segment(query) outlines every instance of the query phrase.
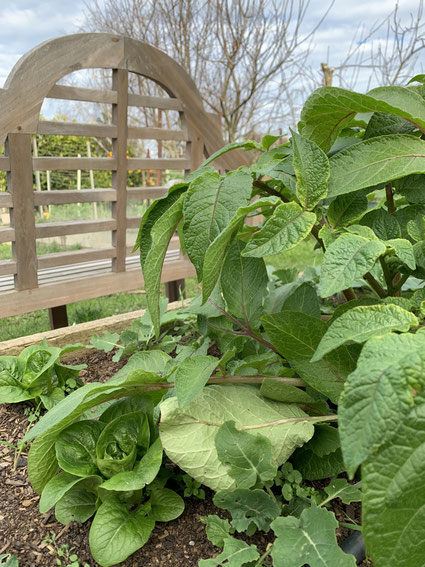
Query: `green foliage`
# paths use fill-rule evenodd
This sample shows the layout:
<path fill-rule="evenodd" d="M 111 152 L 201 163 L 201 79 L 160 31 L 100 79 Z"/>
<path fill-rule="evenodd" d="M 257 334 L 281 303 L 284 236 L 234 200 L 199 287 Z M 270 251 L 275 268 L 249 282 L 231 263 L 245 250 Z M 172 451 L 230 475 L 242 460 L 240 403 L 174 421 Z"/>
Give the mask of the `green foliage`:
<path fill-rule="evenodd" d="M 60 362 L 61 355 L 70 350 L 66 347 L 62 349 L 57 347 L 48 347 L 46 343 L 27 347 L 17 356 L 0 356 L 0 403 L 15 403 L 32 400 L 37 404 L 39 402 L 48 410 L 65 397 L 65 395 L 83 384 L 78 376 L 81 369 L 85 368 L 85 365 L 75 366 L 66 365 Z"/>
<path fill-rule="evenodd" d="M 356 563 L 355 558 L 351 555 L 347 555 L 337 546 L 335 531 L 338 524 L 332 512 L 314 506 L 303 511 L 299 519 L 292 516 L 286 517 L 279 517 L 272 522 L 271 526 L 276 535 L 276 539 L 272 552 L 272 557 L 276 565 L 283 567 L 304 567 L 306 560 L 311 567 L 322 567 L 326 565 L 337 565 L 343 567 L 355 567 Z"/>
<path fill-rule="evenodd" d="M 423 472 L 425 343 L 424 322 L 425 244 L 423 182 L 425 175 L 425 100 L 414 88 L 388 87 L 375 89 L 366 95 L 325 86 L 307 100 L 297 132 L 287 144 L 270 149 L 275 139 L 232 144 L 210 157 L 204 165 L 145 211 L 138 241 L 150 315 L 120 337 L 110 333 L 94 341 L 103 348 L 118 347 L 118 355 L 137 352 L 108 383 L 83 386 L 51 409 L 26 436 L 26 442 L 35 437 L 28 459 L 30 477 L 44 507 L 55 505 L 58 519 L 69 520 L 78 504 L 80 521 L 95 513 L 89 539 L 96 562 L 113 566 L 145 543 L 156 521 L 167 521 L 181 512 L 181 499 L 165 485 L 170 476 L 161 467 L 162 451 L 188 475 L 187 495 L 203 484 L 215 491 L 214 503 L 230 513 L 232 520 L 206 519 L 208 536 L 224 550 L 217 558 L 201 560 L 200 566 L 266 565 L 272 559 L 275 567 L 355 566 L 355 559 L 338 548 L 335 533 L 338 522 L 329 504 L 335 499 L 344 504 L 362 500 L 364 508 L 364 536 L 376 567 L 408 567 L 421 564 L 425 553 L 423 521 Z M 203 289 L 188 308 L 167 319 L 159 292 L 162 266 L 169 240 L 177 229 Z M 257 163 L 220 176 L 208 166 L 216 157 L 235 148 L 254 149 L 260 154 Z M 290 251 L 314 240 L 324 257 L 321 268 L 310 267 L 298 274 L 288 260 Z M 272 529 L 277 539 L 262 555 L 236 536 Z M 353 477 L 362 466 L 362 490 L 338 475 Z M 275 271 L 266 268 L 263 256 L 274 256 Z M 310 483 L 329 478 L 323 491 Z M 357 113 L 367 113 L 361 123 L 353 120 Z M 71 455 L 69 448 L 78 441 L 82 446 Z M 87 412 L 98 406 L 95 422 Z M 176 331 L 175 341 L 166 334 L 170 328 Z"/>
<path fill-rule="evenodd" d="M 5 567 L 19 567 L 19 563 L 17 558 L 14 555 L 10 554 L 0 554 L 0 565 L 2 565 Z"/>
<path fill-rule="evenodd" d="M 141 395 L 117 401 L 107 406 L 97 421 L 87 420 L 78 421 L 61 430 L 55 442 L 56 459 L 62 471 L 51 478 L 44 487 L 40 501 L 40 511 L 44 513 L 55 506 L 57 520 L 65 524 L 71 521 L 83 522 L 95 515 L 90 532 L 90 546 L 95 560 L 103 566 L 116 565 L 146 543 L 156 521 L 168 521 L 182 514 L 184 505 L 180 496 L 160 483 L 154 482 L 162 464 L 162 449 L 159 439 L 151 439 L 150 430 L 154 422 L 153 411 L 154 405 L 149 397 Z"/>

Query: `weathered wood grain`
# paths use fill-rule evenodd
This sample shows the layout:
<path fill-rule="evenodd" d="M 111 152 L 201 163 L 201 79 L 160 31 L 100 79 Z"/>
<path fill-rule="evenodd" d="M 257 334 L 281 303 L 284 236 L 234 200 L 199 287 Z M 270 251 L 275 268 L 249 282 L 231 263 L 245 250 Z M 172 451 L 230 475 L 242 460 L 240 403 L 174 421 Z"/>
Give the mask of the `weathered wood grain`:
<path fill-rule="evenodd" d="M 116 222 L 116 227 L 112 234 L 112 244 L 116 250 L 116 254 L 112 261 L 112 269 L 116 272 L 120 272 L 125 271 L 126 267 L 125 261 L 126 257 L 126 216 L 127 196 L 126 192 L 127 182 L 127 124 L 128 118 L 127 114 L 128 106 L 128 74 L 126 70 L 122 69 L 113 69 L 113 88 L 117 93 L 117 103 L 112 106 L 112 121 L 117 129 L 117 137 L 112 140 L 112 150 L 113 156 L 117 163 L 117 170 L 112 172 L 112 186 L 116 192 L 116 199 L 112 206 L 112 215 Z"/>
<path fill-rule="evenodd" d="M 81 136 L 96 137 L 111 138 L 117 136 L 117 130 L 116 126 L 112 125 L 95 124 L 71 122 L 53 121 L 43 121 L 45 120 L 39 122 L 37 130 L 37 134 L 54 135 L 60 135 Z"/>
<path fill-rule="evenodd" d="M 114 247 L 106 247 L 108 248 L 94 249 L 85 249 L 74 251 L 69 251 L 38 256 L 38 269 L 49 268 L 74 264 L 84 262 L 89 262 L 97 260 L 112 258 L 115 256 L 116 252 Z"/>
<path fill-rule="evenodd" d="M 123 272 L 111 273 L 41 286 L 31 290 L 24 290 L 19 293 L 8 291 L 2 293 L 2 302 L 0 310 L 1 317 L 6 317 L 45 308 L 72 303 L 78 301 L 131 290 L 144 287 L 144 281 L 140 270 L 136 269 Z M 165 263 L 160 282 L 172 281 L 176 279 L 181 279 L 195 275 L 195 271 L 191 263 L 187 260 L 180 260 Z"/>
<path fill-rule="evenodd" d="M 101 219 L 94 221 L 84 221 L 54 222 L 42 224 L 37 224 L 35 230 L 35 238 L 42 238 L 86 233 L 110 231 L 116 229 L 116 220 L 112 219 Z"/>
<path fill-rule="evenodd" d="M 30 134 L 10 134 L 7 139 L 6 150 L 10 160 L 10 171 L 7 176 L 8 188 L 12 196 L 13 206 L 11 217 L 11 225 L 15 230 L 15 239 L 12 245 L 12 256 L 16 263 L 16 272 L 14 276 L 15 288 L 19 290 L 31 289 L 37 286 L 36 234 L 34 212 L 34 200 L 31 140 Z"/>
<path fill-rule="evenodd" d="M 74 157 L 37 157 L 32 160 L 34 170 L 42 171 L 51 170 L 71 171 L 82 170 L 117 170 L 117 161 L 113 158 L 96 158 Z"/>
<path fill-rule="evenodd" d="M 63 204 L 67 204 L 93 202 L 111 202 L 116 200 L 116 191 L 113 189 L 73 190 L 63 189 L 65 190 L 59 190 L 36 192 L 34 195 L 34 202 L 36 206 L 40 205 Z M 2 194 L 0 192 L 0 206 L 2 206 L 1 198 Z"/>

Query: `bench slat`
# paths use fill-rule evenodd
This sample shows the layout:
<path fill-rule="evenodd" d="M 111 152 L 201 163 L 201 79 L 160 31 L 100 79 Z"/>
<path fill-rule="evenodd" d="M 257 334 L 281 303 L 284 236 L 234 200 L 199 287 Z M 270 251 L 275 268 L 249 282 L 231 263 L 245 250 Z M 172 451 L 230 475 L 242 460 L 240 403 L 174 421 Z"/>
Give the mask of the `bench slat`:
<path fill-rule="evenodd" d="M 115 257 L 117 251 L 112 246 L 107 248 L 93 249 L 87 249 L 50 254 L 38 256 L 38 270 L 42 269 L 68 265 L 85 262 L 89 262 L 102 259 L 106 259 Z"/>
<path fill-rule="evenodd" d="M 70 204 L 76 203 L 97 202 L 111 202 L 116 200 L 116 194 L 115 190 L 111 189 L 76 190 L 69 190 L 66 189 L 62 190 L 35 192 L 34 197 L 35 201 L 35 205 Z"/>
<path fill-rule="evenodd" d="M 95 232 L 101 232 L 114 230 L 116 226 L 116 221 L 112 219 L 101 219 L 103 220 L 90 221 L 77 221 L 40 224 L 36 224 L 36 238 L 42 238 L 77 234 L 81 234 Z"/>
<path fill-rule="evenodd" d="M 83 123 L 56 121 L 40 121 L 37 128 L 37 133 L 47 135 L 64 135 L 79 136 L 98 137 L 111 138 L 117 136 L 117 130 L 116 126 L 110 125 Z"/>
<path fill-rule="evenodd" d="M 33 159 L 33 169 L 37 171 L 58 170 L 68 171 L 83 170 L 116 170 L 117 166 L 116 160 L 111 158 L 102 158 L 56 157 L 38 157 Z"/>
<path fill-rule="evenodd" d="M 109 104 L 116 103 L 117 99 L 117 92 L 110 90 L 102 90 L 76 87 L 65 85 L 55 85 L 48 93 L 47 98 L 61 99 L 64 100 L 72 100 L 88 102 L 104 103 Z"/>

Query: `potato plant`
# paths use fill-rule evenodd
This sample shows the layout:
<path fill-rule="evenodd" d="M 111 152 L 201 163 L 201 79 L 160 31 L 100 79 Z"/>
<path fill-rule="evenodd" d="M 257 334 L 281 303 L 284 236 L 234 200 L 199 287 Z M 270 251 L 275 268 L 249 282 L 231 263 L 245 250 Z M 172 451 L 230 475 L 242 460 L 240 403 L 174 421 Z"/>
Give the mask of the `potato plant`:
<path fill-rule="evenodd" d="M 425 315 L 425 97 L 424 76 L 416 76 L 413 86 L 376 88 L 365 95 L 327 86 L 314 92 L 303 107 L 298 130 L 287 143 L 276 146 L 277 138 L 268 135 L 260 142 L 233 143 L 213 155 L 199 169 L 150 206 L 142 220 L 138 240 L 151 320 L 157 337 L 161 335 L 159 290 L 162 265 L 169 241 L 176 230 L 202 284 L 202 293 L 190 306 L 191 317 L 196 314 L 200 338 L 179 348 L 176 359 L 161 351 L 138 352 L 108 383 L 83 386 L 53 408 L 26 436 L 34 441 L 28 458 L 30 477 L 36 491 L 46 490 L 61 465 L 57 447 L 61 436 L 90 409 L 127 396 L 148 396 L 159 405 L 159 441 L 168 457 L 195 480 L 215 491 L 214 503 L 231 513 L 231 522 L 212 516 L 205 520 L 210 540 L 224 549 L 218 557 L 200 561 L 202 567 L 255 565 L 353 567 L 356 559 L 337 547 L 335 532 L 338 522 L 329 506 L 336 497 L 347 504 L 362 498 L 362 533 L 375 567 L 409 567 L 422 564 L 425 553 L 424 505 L 425 459 L 425 335 L 422 328 Z M 284 269 L 271 273 L 263 258 L 288 251 L 306 238 L 313 238 L 324 253 L 322 266 L 299 275 Z M 208 165 L 223 153 L 238 148 L 256 151 L 259 157 L 252 166 L 221 174 Z M 252 535 L 256 530 L 273 531 L 276 539 L 263 555 L 236 536 L 242 531 Z M 100 490 L 95 506 L 113 511 L 117 506 L 133 511 L 115 495 Z M 324 490 L 318 491 L 303 481 L 330 479 Z M 123 514 L 121 534 L 132 537 L 132 525 Z M 213 344 L 221 357 L 207 354 Z"/>

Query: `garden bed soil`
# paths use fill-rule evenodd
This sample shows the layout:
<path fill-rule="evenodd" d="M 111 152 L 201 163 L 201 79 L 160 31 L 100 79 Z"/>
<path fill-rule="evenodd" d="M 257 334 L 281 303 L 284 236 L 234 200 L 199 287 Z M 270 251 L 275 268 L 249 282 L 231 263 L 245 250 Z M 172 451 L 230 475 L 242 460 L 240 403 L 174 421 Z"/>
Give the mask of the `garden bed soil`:
<path fill-rule="evenodd" d="M 56 534 L 56 549 L 66 544 L 69 548 L 74 547 L 82 565 L 86 563 L 92 567 L 98 566 L 91 557 L 88 540 L 90 521 L 83 525 L 74 522 L 65 527 L 55 520 L 54 513 L 40 514 L 38 509 L 39 497 L 32 489 L 27 476 L 27 466 L 26 452 L 20 456 L 15 470 L 13 470 L 14 450 L 5 445 L 0 445 L 0 553 L 13 553 L 19 560 L 20 567 L 50 567 L 56 565 L 57 556 L 53 544 L 44 541 L 49 534 Z M 208 489 L 205 501 L 193 497 L 185 500 L 186 506 L 183 515 L 172 522 L 158 523 L 146 545 L 120 565 L 124 567 L 196 567 L 200 559 L 216 556 L 221 550 L 213 546 L 206 537 L 204 525 L 200 521 L 201 516 L 212 514 L 228 517 L 225 511 L 216 508 L 212 502 L 212 494 Z M 66 362 L 72 364 L 87 364 L 87 368 L 79 374 L 84 382 L 104 381 L 116 373 L 125 363 L 125 358 L 116 363 L 111 361 L 113 353 L 93 351 L 76 351 L 68 355 Z M 28 427 L 28 418 L 23 404 L 0 404 L 0 438 L 14 445 L 23 437 Z M 258 533 L 245 541 L 257 544 L 260 551 L 264 551 L 267 545 L 272 539 L 272 534 Z M 345 511 L 336 504 L 334 511 L 341 521 L 346 520 Z M 343 528 L 337 533 L 339 541 L 345 538 L 349 532 Z M 360 516 L 360 510 L 351 508 L 348 513 Z M 365 560 L 361 567 L 372 567 L 372 563 Z"/>

